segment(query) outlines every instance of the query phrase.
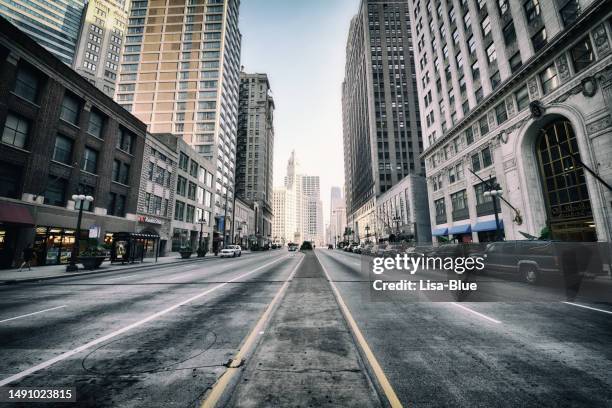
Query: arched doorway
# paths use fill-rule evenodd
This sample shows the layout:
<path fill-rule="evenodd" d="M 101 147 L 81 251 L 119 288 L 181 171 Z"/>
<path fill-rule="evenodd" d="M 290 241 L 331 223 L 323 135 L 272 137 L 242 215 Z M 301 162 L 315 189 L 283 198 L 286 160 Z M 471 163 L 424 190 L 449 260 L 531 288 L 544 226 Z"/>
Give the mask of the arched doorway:
<path fill-rule="evenodd" d="M 545 125 L 540 131 L 536 141 L 536 150 L 542 184 L 547 216 L 547 223 L 553 239 L 567 241 L 597 241 L 593 215 L 583 166 L 574 158 L 579 158 L 580 154 L 575 132 L 570 122 L 564 118 L 559 118 Z"/>

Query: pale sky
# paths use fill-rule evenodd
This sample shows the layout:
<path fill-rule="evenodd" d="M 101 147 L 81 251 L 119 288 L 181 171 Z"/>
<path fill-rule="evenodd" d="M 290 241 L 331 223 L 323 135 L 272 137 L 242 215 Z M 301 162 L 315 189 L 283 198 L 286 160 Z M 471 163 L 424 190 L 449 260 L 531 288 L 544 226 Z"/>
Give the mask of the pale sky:
<path fill-rule="evenodd" d="M 330 186 L 343 186 L 342 114 L 341 105 L 341 86 L 344 75 L 345 48 L 350 20 L 357 12 L 359 0 L 241 0 L 239 27 L 242 34 L 242 64 L 247 72 L 268 73 L 275 102 L 274 186 L 282 185 L 286 166 L 291 150 L 295 150 L 303 172 L 309 175 L 319 175 L 321 179 L 321 197 L 323 201 L 325 222 L 329 219 Z"/>

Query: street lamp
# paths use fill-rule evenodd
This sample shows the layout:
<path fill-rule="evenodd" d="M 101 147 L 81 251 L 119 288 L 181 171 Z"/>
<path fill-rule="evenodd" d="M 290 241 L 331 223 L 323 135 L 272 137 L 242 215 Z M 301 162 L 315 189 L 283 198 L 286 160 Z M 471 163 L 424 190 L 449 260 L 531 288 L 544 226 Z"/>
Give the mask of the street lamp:
<path fill-rule="evenodd" d="M 369 233 L 370 229 L 369 224 L 365 226 L 366 234 L 366 243 L 369 243 L 369 239 L 370 235 Z"/>
<path fill-rule="evenodd" d="M 499 184 L 495 183 L 487 183 L 487 190 L 483 192 L 483 197 L 492 197 L 494 215 L 495 219 L 496 227 L 496 240 L 501 240 L 501 231 L 499 223 L 499 219 L 497 207 L 497 202 L 496 198 L 502 196 L 503 192 Z"/>
<path fill-rule="evenodd" d="M 396 241 L 398 237 L 400 232 L 400 227 L 401 218 L 396 214 L 392 219 L 392 220 L 396 225 Z"/>
<path fill-rule="evenodd" d="M 76 263 L 80 248 L 80 241 L 79 243 L 82 218 L 83 206 L 84 202 L 92 203 L 95 200 L 92 196 L 80 194 L 72 195 L 72 199 L 75 203 L 75 207 L 78 203 L 78 214 L 76 230 L 75 237 L 75 242 L 71 254 L 70 262 L 66 268 L 66 272 L 73 272 L 78 270 Z"/>
<path fill-rule="evenodd" d="M 206 221 L 202 216 L 198 221 L 197 223 L 200 225 L 200 230 L 199 237 L 198 248 L 197 252 L 199 257 L 203 250 L 202 245 L 203 230 L 203 226 L 208 224 L 207 223 Z M 201 255 L 204 256 L 206 255 Z"/>

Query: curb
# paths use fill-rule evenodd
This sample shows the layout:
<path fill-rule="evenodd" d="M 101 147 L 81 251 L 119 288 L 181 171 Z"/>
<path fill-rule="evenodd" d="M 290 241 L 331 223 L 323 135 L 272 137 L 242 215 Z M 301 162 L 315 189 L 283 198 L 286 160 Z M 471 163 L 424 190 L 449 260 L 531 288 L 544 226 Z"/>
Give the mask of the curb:
<path fill-rule="evenodd" d="M 130 267 L 114 268 L 89 271 L 75 273 L 63 275 L 57 275 L 40 277 L 36 277 L 20 279 L 16 279 L 0 280 L 0 286 L 34 282 L 66 278 L 83 276 L 95 274 L 99 274 L 109 272 L 114 272 L 124 270 L 130 270 L 145 269 L 155 267 L 175 266 L 178 264 L 188 264 L 202 262 L 208 259 L 217 259 L 212 257 L 206 258 L 198 258 L 168 262 L 161 264 L 155 264 L 137 265 Z"/>

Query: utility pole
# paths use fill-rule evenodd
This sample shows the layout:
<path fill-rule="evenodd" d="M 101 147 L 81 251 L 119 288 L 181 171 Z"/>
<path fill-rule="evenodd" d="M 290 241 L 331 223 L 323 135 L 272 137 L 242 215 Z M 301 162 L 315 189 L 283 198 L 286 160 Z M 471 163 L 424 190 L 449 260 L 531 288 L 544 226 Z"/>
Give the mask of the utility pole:
<path fill-rule="evenodd" d="M 224 218 L 223 227 L 223 232 L 222 230 L 223 236 L 223 248 L 227 247 L 226 246 L 226 241 L 227 221 L 228 201 L 228 187 L 226 187 L 225 198 Z"/>

